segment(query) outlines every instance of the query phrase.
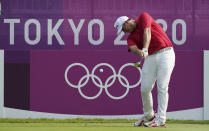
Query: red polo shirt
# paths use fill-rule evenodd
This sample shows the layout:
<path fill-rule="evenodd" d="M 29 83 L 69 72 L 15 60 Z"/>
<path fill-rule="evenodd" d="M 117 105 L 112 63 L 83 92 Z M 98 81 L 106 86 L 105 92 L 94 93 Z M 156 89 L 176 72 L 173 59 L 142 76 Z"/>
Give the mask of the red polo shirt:
<path fill-rule="evenodd" d="M 143 35 L 144 29 L 148 27 L 151 28 L 151 39 L 150 44 L 148 49 L 148 53 L 151 54 L 163 48 L 169 47 L 173 47 L 172 43 L 171 42 L 161 26 L 158 24 L 156 22 L 148 13 L 144 12 L 136 19 L 136 30 L 129 35 L 127 39 L 128 47 L 135 45 L 140 49 L 144 48 L 143 47 Z"/>

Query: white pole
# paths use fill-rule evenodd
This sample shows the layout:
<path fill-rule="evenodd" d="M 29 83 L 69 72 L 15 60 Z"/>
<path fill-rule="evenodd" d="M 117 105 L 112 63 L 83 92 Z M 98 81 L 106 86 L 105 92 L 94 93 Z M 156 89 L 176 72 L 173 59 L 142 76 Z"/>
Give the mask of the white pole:
<path fill-rule="evenodd" d="M 1 5 L 1 1 L 0 4 L 0 16 L 1 14 L 1 8 L 2 10 Z"/>
<path fill-rule="evenodd" d="M 4 51 L 2 50 L 0 50 L 0 118 L 2 118 L 5 116 L 4 112 L 5 114 L 4 109 Z"/>
<path fill-rule="evenodd" d="M 203 115 L 204 120 L 209 120 L 209 50 L 205 50 L 204 53 L 204 70 L 203 68 L 204 76 L 204 91 L 203 89 L 204 97 L 204 106 L 203 104 L 204 110 L 204 115 L 203 113 L 204 117 Z"/>

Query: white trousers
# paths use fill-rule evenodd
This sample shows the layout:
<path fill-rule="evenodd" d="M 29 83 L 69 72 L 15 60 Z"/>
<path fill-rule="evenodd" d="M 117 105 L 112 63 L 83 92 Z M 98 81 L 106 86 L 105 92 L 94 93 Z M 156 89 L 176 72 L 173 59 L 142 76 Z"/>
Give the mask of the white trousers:
<path fill-rule="evenodd" d="M 167 121 L 166 120 L 166 112 L 168 104 L 168 87 L 170 79 L 175 63 L 175 54 L 173 48 L 172 49 L 158 53 L 151 55 L 150 55 L 145 59 L 144 64 L 142 70 L 141 92 L 141 93 L 143 105 L 143 109 L 144 115 L 148 117 L 148 118 L 154 115 L 153 106 L 153 101 L 152 94 L 151 92 L 154 86 L 156 79 L 157 81 L 157 86 L 158 96 L 157 94 L 158 102 L 158 106 L 157 117 L 163 122 Z"/>

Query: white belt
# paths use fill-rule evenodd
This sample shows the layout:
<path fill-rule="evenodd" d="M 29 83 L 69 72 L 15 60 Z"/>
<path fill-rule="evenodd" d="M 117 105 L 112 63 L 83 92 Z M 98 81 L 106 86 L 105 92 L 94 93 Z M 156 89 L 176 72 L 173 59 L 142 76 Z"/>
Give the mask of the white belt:
<path fill-rule="evenodd" d="M 170 47 L 167 47 L 162 49 L 161 49 L 151 54 L 152 55 L 160 53 L 171 50 L 172 49 L 174 48 Z"/>

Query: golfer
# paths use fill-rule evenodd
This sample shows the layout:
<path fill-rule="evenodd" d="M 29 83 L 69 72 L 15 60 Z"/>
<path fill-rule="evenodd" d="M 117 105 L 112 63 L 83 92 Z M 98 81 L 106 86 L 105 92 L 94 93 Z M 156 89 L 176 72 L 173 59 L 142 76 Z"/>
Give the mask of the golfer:
<path fill-rule="evenodd" d="M 136 126 L 141 126 L 143 125 L 147 127 L 166 127 L 166 112 L 168 104 L 168 88 L 170 79 L 175 63 L 175 55 L 172 44 L 162 27 L 158 24 L 156 22 L 148 13 L 144 12 L 135 20 L 131 19 L 126 16 L 122 16 L 117 19 L 114 25 L 115 28 L 117 28 L 117 34 L 119 34 L 123 31 L 125 33 L 130 33 L 127 39 L 128 46 L 128 50 L 144 59 L 144 64 L 142 70 L 141 93 L 143 105 L 143 109 L 144 115 L 138 121 L 133 124 Z M 157 114 L 154 113 L 153 106 L 153 100 L 151 92 L 154 86 L 156 79 L 157 81 L 157 86 L 158 96 L 157 94 L 158 102 L 158 107 Z"/>

